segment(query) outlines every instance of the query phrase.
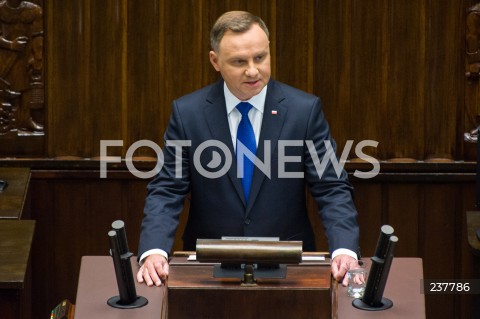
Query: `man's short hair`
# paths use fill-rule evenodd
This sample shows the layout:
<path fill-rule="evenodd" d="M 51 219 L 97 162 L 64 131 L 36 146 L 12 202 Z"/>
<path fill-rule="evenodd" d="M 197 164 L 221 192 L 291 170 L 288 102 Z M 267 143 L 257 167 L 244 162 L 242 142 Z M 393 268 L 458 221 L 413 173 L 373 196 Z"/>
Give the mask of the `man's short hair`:
<path fill-rule="evenodd" d="M 238 33 L 242 33 L 247 31 L 251 28 L 253 24 L 257 24 L 266 34 L 268 39 L 269 33 L 268 29 L 265 24 L 261 18 L 252 14 L 248 12 L 242 11 L 231 11 L 225 13 L 218 18 L 215 23 L 210 33 L 210 42 L 212 50 L 218 52 L 220 43 L 226 31 L 230 31 Z"/>

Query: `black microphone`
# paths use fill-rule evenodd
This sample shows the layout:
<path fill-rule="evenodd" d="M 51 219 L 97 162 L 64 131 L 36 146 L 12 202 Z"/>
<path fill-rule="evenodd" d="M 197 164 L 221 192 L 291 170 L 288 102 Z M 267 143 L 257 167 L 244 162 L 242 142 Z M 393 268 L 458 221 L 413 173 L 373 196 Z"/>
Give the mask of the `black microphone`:
<path fill-rule="evenodd" d="M 109 231 L 108 234 L 110 242 L 110 253 L 112 257 L 114 266 L 119 294 L 120 295 L 112 297 L 106 302 L 111 306 L 116 308 L 125 309 L 138 308 L 147 304 L 148 300 L 141 296 L 137 296 L 134 279 L 132 271 L 130 259 L 133 255 L 133 253 L 129 252 L 125 229 L 123 221 L 117 220 L 112 225 L 113 230 Z"/>
<path fill-rule="evenodd" d="M 375 256 L 371 257 L 372 263 L 370 269 L 364 294 L 362 298 L 353 300 L 352 305 L 358 309 L 375 311 L 388 309 L 392 307 L 393 303 L 390 299 L 383 297 L 383 295 L 394 254 L 394 250 L 395 246 L 398 241 L 398 237 L 393 235 L 394 231 L 393 227 L 384 224 L 381 229 L 375 252 Z"/>

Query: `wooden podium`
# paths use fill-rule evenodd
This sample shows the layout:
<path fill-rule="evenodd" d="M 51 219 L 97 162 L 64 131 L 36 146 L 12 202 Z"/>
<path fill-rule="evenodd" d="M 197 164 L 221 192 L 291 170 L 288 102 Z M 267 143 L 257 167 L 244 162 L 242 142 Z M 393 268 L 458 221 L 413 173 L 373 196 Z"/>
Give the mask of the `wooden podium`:
<path fill-rule="evenodd" d="M 247 310 L 239 309 L 239 304 L 245 304 L 245 294 L 253 292 L 238 287 L 238 283 L 212 278 L 212 266 L 195 264 L 193 267 L 181 264 L 187 260 L 174 258 L 171 265 L 168 283 L 168 297 L 164 284 L 160 287 L 148 287 L 144 284 L 136 284 L 137 294 L 146 297 L 149 302 L 145 307 L 134 309 L 116 309 L 107 305 L 107 299 L 118 293 L 112 259 L 110 256 L 83 256 L 79 279 L 75 310 L 75 319 L 89 319 L 93 318 L 112 319 L 163 319 L 167 317 L 167 312 L 179 311 L 168 317 L 170 319 L 180 319 L 174 315 L 181 312 L 191 316 L 187 318 L 252 318 L 251 313 L 257 318 L 267 318 L 278 315 L 274 318 L 336 318 L 340 319 L 361 318 L 401 319 L 408 318 L 425 318 L 425 297 L 420 291 L 420 281 L 423 277 L 423 267 L 421 258 L 394 258 L 384 295 L 393 301 L 393 307 L 384 311 L 364 311 L 352 307 L 352 298 L 346 296 L 346 287 L 329 283 L 330 267 L 317 264 L 290 266 L 287 271 L 287 279 L 262 280 L 256 290 L 266 290 L 272 299 L 260 304 L 255 299 L 252 304 L 247 304 Z M 234 292 L 229 296 L 236 299 L 223 299 L 223 304 L 209 293 L 205 287 L 209 287 L 227 293 Z M 218 309 L 227 309 L 221 311 L 232 311 L 228 308 L 240 310 L 231 316 L 220 313 Z M 131 259 L 134 275 L 139 270 L 135 258 Z M 186 299 L 178 299 L 182 293 L 187 294 Z M 287 302 L 282 294 L 292 297 Z M 214 315 L 202 311 L 211 311 L 216 308 Z M 321 296 L 314 300 L 309 294 Z M 369 260 L 365 259 L 368 268 Z M 182 288 L 189 291 L 181 292 Z M 330 310 L 332 316 L 327 316 Z M 289 315 L 295 311 L 294 316 Z"/>
<path fill-rule="evenodd" d="M 170 264 L 170 271 L 167 290 L 168 302 L 167 308 L 168 318 L 182 319 L 199 318 L 237 318 L 241 319 L 256 318 L 270 319 L 293 318 L 297 319 L 308 318 L 332 318 L 332 302 L 334 293 L 332 284 L 329 260 L 322 262 L 306 262 L 296 265 L 288 265 L 286 279 L 257 279 L 257 286 L 241 286 L 240 278 L 213 278 L 213 264 L 206 264 L 187 260 L 187 257 L 174 257 Z"/>

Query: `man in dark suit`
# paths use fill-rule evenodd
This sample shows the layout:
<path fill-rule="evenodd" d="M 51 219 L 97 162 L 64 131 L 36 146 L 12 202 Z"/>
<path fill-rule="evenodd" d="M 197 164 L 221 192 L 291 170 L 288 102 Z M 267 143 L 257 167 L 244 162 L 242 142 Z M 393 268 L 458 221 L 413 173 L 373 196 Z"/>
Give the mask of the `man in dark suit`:
<path fill-rule="evenodd" d="M 326 231 L 332 256 L 332 274 L 338 280 L 343 280 L 347 269 L 357 264 L 358 234 L 357 215 L 352 199 L 352 190 L 345 171 L 341 170 L 338 176 L 331 162 L 321 172 L 320 161 L 335 150 L 326 148 L 325 140 L 334 145 L 322 110 L 319 98 L 270 79 L 270 56 L 268 30 L 261 19 L 247 12 L 234 11 L 225 13 L 216 22 L 211 32 L 210 62 L 222 76 L 222 80 L 183 97 L 173 102 L 173 112 L 165 134 L 164 164 L 160 172 L 149 184 L 140 239 L 139 252 L 140 269 L 136 276 L 139 282 L 159 286 L 168 274 L 168 253 L 172 247 L 175 233 L 186 194 L 191 193 L 189 217 L 183 237 L 185 250 L 195 250 L 196 238 L 215 239 L 225 236 L 255 236 L 278 237 L 282 240 L 302 240 L 304 251 L 315 251 L 314 235 L 307 213 L 305 191 L 307 184 L 319 208 L 319 213 Z M 251 161 L 253 153 L 258 159 L 253 166 Z"/>

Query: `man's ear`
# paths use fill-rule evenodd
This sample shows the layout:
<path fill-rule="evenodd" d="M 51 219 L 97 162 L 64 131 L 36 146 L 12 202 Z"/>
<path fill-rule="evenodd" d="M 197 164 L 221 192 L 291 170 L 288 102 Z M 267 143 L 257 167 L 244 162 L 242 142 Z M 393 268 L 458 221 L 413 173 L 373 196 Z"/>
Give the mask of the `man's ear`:
<path fill-rule="evenodd" d="M 216 71 L 220 71 L 220 69 L 218 63 L 218 57 L 215 51 L 214 52 L 213 50 L 209 52 L 209 58 L 212 65 L 214 67 Z"/>

